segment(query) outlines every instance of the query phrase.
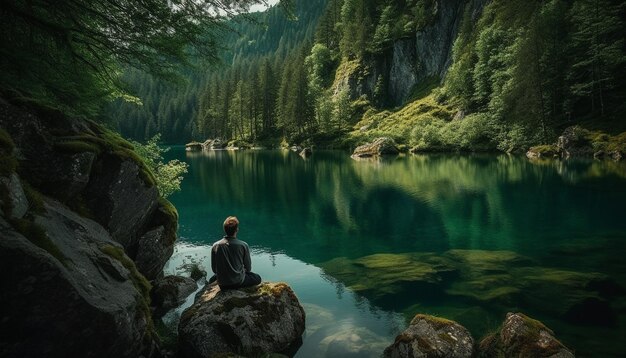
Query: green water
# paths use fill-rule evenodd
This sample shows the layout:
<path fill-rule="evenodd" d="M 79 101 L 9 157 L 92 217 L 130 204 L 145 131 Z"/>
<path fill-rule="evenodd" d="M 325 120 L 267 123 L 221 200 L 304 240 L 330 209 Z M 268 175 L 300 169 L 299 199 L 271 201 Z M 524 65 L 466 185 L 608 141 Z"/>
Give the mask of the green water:
<path fill-rule="evenodd" d="M 167 156 L 186 161 L 190 166 L 180 193 L 170 197 L 180 213 L 180 242 L 165 272 L 180 272 L 183 265 L 194 261 L 209 268 L 208 247 L 222 236 L 221 224 L 227 215 L 235 215 L 241 220 L 240 237 L 253 248 L 253 269 L 269 281 L 286 281 L 293 287 L 307 313 L 307 331 L 297 357 L 344 356 L 377 357 L 416 313 L 428 313 L 456 320 L 469 328 L 477 339 L 500 325 L 507 311 L 521 311 L 545 322 L 565 344 L 576 350 L 578 356 L 621 356 L 626 335 L 626 260 L 626 165 L 609 162 L 587 161 L 571 162 L 530 162 L 526 158 L 501 155 L 470 156 L 456 155 L 409 156 L 380 161 L 354 161 L 345 152 L 319 151 L 306 160 L 289 151 L 261 151 L 185 153 L 184 148 L 174 147 Z"/>

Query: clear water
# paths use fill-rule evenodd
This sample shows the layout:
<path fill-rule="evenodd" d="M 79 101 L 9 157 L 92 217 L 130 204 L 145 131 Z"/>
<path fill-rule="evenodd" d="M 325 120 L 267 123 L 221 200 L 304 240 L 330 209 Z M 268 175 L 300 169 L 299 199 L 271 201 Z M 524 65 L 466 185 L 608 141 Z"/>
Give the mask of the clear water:
<path fill-rule="evenodd" d="M 180 213 L 180 239 L 174 255 L 164 270 L 168 273 L 182 272 L 185 264 L 198 263 L 209 269 L 209 246 L 222 237 L 221 225 L 225 217 L 236 214 L 241 223 L 239 236 L 253 248 L 253 270 L 269 281 L 285 281 L 294 289 L 307 313 L 307 329 L 297 357 L 378 357 L 417 312 L 453 318 L 471 330 L 476 340 L 498 327 L 507 311 L 520 311 L 543 321 L 579 356 L 623 356 L 623 340 L 626 336 L 626 260 L 626 164 L 599 161 L 531 162 L 525 158 L 502 155 L 445 155 L 405 156 L 381 161 L 356 161 L 341 151 L 318 151 L 306 160 L 289 151 L 220 151 L 205 153 L 186 153 L 182 147 L 173 147 L 167 158 L 184 160 L 191 166 L 179 192 L 170 198 Z M 180 310 L 166 318 L 174 323 Z"/>

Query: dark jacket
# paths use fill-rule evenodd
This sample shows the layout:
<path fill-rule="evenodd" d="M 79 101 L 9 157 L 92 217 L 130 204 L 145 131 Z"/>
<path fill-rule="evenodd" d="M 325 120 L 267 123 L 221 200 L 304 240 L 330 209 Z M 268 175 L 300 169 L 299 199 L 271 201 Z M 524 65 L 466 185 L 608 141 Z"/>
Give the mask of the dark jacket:
<path fill-rule="evenodd" d="M 232 286 L 242 284 L 245 278 L 246 272 L 251 272 L 251 260 L 249 248 L 246 242 L 233 237 L 225 237 L 213 244 L 211 251 L 211 263 L 212 271 L 217 275 L 217 279 L 220 286 Z"/>

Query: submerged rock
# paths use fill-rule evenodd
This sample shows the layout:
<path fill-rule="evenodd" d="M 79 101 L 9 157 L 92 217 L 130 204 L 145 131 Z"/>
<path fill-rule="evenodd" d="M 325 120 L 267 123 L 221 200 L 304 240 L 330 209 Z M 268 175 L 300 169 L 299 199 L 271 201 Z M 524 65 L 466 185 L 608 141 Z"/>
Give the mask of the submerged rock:
<path fill-rule="evenodd" d="M 301 337 L 305 328 L 305 313 L 296 296 L 289 286 L 283 283 L 264 283 L 260 285 L 243 289 L 221 291 L 219 286 L 209 286 L 197 296 L 194 304 L 183 313 L 179 326 L 179 335 L 180 349 L 184 357 L 207 357 L 223 354 L 237 354 L 245 356 L 258 356 L 265 353 L 288 353 L 301 344 Z"/>
<path fill-rule="evenodd" d="M 151 299 L 151 304 L 155 309 L 155 316 L 159 317 L 166 313 L 170 310 L 179 306 L 185 302 L 185 301 L 198 287 L 195 280 L 189 277 L 175 276 L 167 276 L 154 282 L 150 293 Z"/>
<path fill-rule="evenodd" d="M 385 349 L 384 353 L 384 357 L 389 358 L 401 358 L 424 357 L 428 358 L 443 357 L 449 358 L 464 357 L 472 357 L 474 341 L 467 329 L 455 322 L 445 319 L 422 314 L 418 314 L 413 319 L 407 329 L 397 336 L 394 343 Z"/>
<path fill-rule="evenodd" d="M 352 157 L 360 158 L 384 155 L 395 155 L 399 154 L 399 150 L 394 140 L 390 138 L 386 137 L 377 138 L 377 139 L 370 143 L 365 144 L 358 147 L 353 151 Z"/>
<path fill-rule="evenodd" d="M 479 345 L 479 357 L 538 357 L 567 358 L 574 357 L 573 353 L 559 341 L 554 337 L 554 333 L 541 322 L 530 318 L 520 313 L 508 313 L 505 321 L 497 333 L 488 336 L 481 341 Z"/>
<path fill-rule="evenodd" d="M 441 286 L 447 279 L 458 275 L 457 270 L 448 259 L 427 253 L 409 253 L 405 254 L 375 254 L 352 260 L 347 258 L 337 258 L 320 265 L 325 273 L 344 283 L 348 287 L 354 291 L 365 296 L 382 305 L 389 302 L 385 298 L 393 295 L 399 299 L 417 293 L 421 295 L 434 295 L 441 291 Z"/>

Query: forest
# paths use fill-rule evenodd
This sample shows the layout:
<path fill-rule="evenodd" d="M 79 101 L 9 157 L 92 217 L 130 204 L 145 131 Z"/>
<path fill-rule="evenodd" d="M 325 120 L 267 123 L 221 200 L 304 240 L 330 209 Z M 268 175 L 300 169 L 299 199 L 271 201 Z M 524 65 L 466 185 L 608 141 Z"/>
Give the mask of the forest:
<path fill-rule="evenodd" d="M 215 138 L 273 146 L 282 141 L 326 147 L 349 147 L 380 135 L 390 136 L 400 143 L 422 150 L 453 151 L 525 150 L 531 145 L 550 142 L 566 127 L 576 124 L 613 133 L 624 129 L 625 78 L 624 3 L 616 0 L 490 1 L 461 1 L 445 4 L 434 1 L 385 1 L 334 0 L 330 1 L 297 1 L 292 16 L 277 8 L 254 15 L 254 22 L 233 20 L 235 30 L 224 42 L 226 48 L 220 55 L 222 65 L 206 70 L 185 72 L 183 85 L 172 85 L 135 70 L 125 71 L 124 77 L 142 102 L 141 106 L 119 100 L 107 109 L 107 115 L 117 120 L 124 136 L 145 141 L 160 132 L 166 142 L 177 143 Z M 441 71 L 430 71 L 429 55 L 417 53 L 417 48 L 398 54 L 399 45 L 414 42 L 443 26 L 457 33 L 446 48 L 440 40 L 435 66 Z M 388 67 L 393 60 L 412 68 L 413 81 L 400 84 Z M 454 15 L 456 24 L 447 25 Z"/>

